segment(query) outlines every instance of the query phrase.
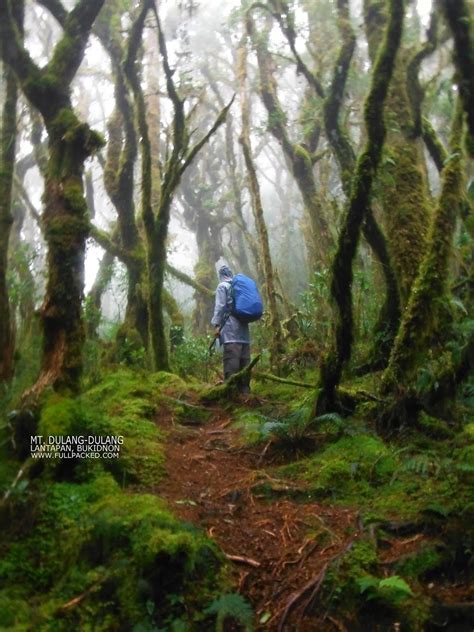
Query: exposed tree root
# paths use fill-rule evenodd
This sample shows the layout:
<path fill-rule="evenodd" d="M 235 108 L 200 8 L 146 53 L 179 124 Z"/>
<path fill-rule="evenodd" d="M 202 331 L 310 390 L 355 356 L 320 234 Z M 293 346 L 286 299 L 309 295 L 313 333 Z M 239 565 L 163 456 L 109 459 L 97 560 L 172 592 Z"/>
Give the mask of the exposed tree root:
<path fill-rule="evenodd" d="M 242 383 L 247 382 L 250 378 L 252 369 L 260 359 L 261 355 L 259 353 L 245 368 L 231 376 L 225 383 L 215 386 L 203 392 L 199 398 L 202 403 L 209 403 L 231 399 L 238 394 Z"/>
<path fill-rule="evenodd" d="M 291 385 L 303 388 L 314 389 L 316 388 L 315 384 L 306 383 L 295 380 L 291 380 L 282 378 L 269 373 L 257 371 L 253 373 L 256 379 L 273 381 L 278 383 Z"/>

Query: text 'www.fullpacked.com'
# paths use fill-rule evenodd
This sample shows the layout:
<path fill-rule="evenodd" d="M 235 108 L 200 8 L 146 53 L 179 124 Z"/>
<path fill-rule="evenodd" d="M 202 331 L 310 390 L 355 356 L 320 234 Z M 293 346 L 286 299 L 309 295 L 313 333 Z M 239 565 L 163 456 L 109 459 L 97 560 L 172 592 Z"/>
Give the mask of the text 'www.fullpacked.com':
<path fill-rule="evenodd" d="M 106 458 L 111 459 L 120 457 L 120 449 L 124 441 L 124 437 L 120 435 L 109 435 L 105 436 L 91 435 L 50 435 L 46 436 L 40 435 L 31 436 L 30 446 L 32 458 L 41 459 L 89 459 Z"/>

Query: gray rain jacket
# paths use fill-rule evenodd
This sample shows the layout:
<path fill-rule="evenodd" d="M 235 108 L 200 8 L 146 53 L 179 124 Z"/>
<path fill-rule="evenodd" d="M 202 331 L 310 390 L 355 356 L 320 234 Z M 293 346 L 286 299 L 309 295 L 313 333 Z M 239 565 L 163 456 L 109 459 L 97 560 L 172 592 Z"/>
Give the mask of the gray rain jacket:
<path fill-rule="evenodd" d="M 232 306 L 231 286 L 232 274 L 226 274 L 219 271 L 219 284 L 216 290 L 214 314 L 210 324 L 217 326 L 221 326 L 227 312 L 231 310 Z M 248 323 L 243 323 L 230 314 L 221 331 L 220 340 L 220 344 L 233 343 L 240 343 L 249 344 L 250 340 L 249 327 Z"/>

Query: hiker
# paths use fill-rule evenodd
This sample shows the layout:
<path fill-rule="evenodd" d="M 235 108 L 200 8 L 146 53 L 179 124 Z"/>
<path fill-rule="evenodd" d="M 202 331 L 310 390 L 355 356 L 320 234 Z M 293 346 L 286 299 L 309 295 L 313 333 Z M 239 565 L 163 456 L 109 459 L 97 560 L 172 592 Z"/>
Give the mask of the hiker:
<path fill-rule="evenodd" d="M 214 314 L 211 323 L 215 329 L 215 336 L 224 347 L 223 354 L 224 379 L 228 380 L 230 376 L 238 372 L 250 363 L 250 338 L 248 322 L 243 322 L 230 313 L 233 307 L 232 287 L 233 273 L 227 265 L 221 265 L 218 271 L 219 283 L 216 290 Z M 249 376 L 240 386 L 240 391 L 245 394 L 250 393 Z"/>

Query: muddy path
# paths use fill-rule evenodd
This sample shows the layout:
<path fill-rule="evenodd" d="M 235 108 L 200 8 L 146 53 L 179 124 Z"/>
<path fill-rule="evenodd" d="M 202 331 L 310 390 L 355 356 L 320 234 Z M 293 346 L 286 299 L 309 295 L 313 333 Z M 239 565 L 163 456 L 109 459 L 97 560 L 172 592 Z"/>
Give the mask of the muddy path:
<path fill-rule="evenodd" d="M 271 632 L 341 630 L 341 624 L 314 607 L 318 591 L 329 565 L 345 552 L 358 537 L 358 524 L 356 511 L 297 500 L 304 497 L 304 486 L 275 477 L 270 460 L 262 447 L 252 448 L 243 445 L 238 431 L 232 428 L 232 417 L 222 411 L 215 411 L 210 421 L 200 427 L 186 427 L 175 425 L 167 429 L 165 476 L 157 491 L 169 504 L 176 515 L 206 531 L 209 537 L 214 539 L 229 559 L 237 590 L 250 600 L 256 613 L 257 629 Z"/>

